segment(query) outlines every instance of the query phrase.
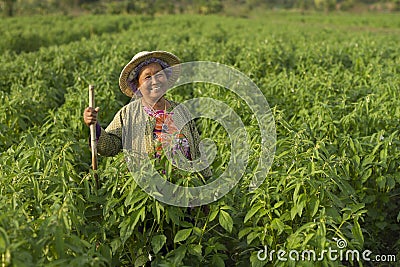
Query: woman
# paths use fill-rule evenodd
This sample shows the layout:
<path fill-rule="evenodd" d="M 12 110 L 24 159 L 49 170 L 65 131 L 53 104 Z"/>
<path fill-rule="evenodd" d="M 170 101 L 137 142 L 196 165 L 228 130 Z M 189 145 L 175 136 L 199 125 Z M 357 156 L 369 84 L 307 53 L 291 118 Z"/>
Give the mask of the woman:
<path fill-rule="evenodd" d="M 194 121 L 189 121 L 179 133 L 174 120 L 178 119 L 189 115 L 184 112 L 177 117 L 171 112 L 178 104 L 165 98 L 164 96 L 168 88 L 175 82 L 179 75 L 179 58 L 169 52 L 161 51 L 144 51 L 135 55 L 129 63 L 123 68 L 119 80 L 119 85 L 122 92 L 133 99 L 132 101 L 120 110 L 106 129 L 101 128 L 97 121 L 99 108 L 86 108 L 84 112 L 84 121 L 86 125 L 96 124 L 97 150 L 100 155 L 107 156 L 114 156 L 122 150 L 139 151 L 137 155 L 143 155 L 143 151 L 149 157 L 160 157 L 164 147 L 169 149 L 168 153 L 184 155 L 189 160 L 200 159 L 199 143 L 200 139 Z M 209 168 L 204 168 L 201 172 L 204 177 L 212 176 Z"/>

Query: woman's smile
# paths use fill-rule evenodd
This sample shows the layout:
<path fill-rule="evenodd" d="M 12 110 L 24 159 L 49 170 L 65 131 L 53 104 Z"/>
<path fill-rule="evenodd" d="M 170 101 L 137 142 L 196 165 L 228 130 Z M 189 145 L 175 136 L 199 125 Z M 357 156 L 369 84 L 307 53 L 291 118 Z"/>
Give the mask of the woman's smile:
<path fill-rule="evenodd" d="M 161 66 L 157 63 L 152 63 L 142 68 L 140 73 L 138 77 L 138 81 L 139 89 L 145 101 L 153 105 L 155 105 L 162 98 L 166 91 L 168 82 L 167 78 Z"/>

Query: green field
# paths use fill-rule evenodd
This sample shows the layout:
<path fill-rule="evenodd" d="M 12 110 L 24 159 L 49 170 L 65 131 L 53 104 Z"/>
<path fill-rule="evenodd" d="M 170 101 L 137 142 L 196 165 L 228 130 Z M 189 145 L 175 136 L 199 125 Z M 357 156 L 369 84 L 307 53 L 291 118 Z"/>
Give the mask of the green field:
<path fill-rule="evenodd" d="M 316 261 L 281 261 L 276 257 L 262 261 L 257 259 L 257 252 L 267 246 L 269 251 L 339 250 L 337 240 L 346 240 L 348 250 L 372 251 L 371 260 L 377 255 L 385 255 L 387 261 L 380 266 L 394 266 L 400 262 L 400 18 L 397 14 L 324 14 L 284 12 L 269 13 L 259 18 L 248 19 L 218 16 L 163 16 L 155 17 L 112 15 L 71 17 L 67 16 L 23 17 L 2 19 L 0 23 L 0 165 L 0 266 L 188 266 L 372 266 L 369 261 L 332 260 L 327 257 Z M 173 89 L 169 99 L 179 101 L 202 96 L 217 99 L 232 107 L 240 116 L 250 135 L 249 144 L 253 152 L 243 180 L 228 195 L 204 208 L 180 208 L 162 204 L 140 190 L 126 168 L 123 155 L 112 158 L 99 158 L 100 189 L 96 189 L 90 169 L 91 159 L 88 143 L 89 130 L 83 123 L 82 113 L 88 102 L 88 84 L 96 85 L 96 104 L 101 107 L 100 122 L 105 128 L 119 109 L 130 100 L 119 91 L 118 78 L 124 65 L 140 50 L 167 50 L 177 55 L 184 61 L 213 61 L 232 66 L 252 79 L 264 94 L 274 115 L 277 137 L 275 159 L 263 184 L 253 192 L 248 192 L 248 185 L 253 176 L 259 153 L 260 138 L 257 123 L 245 103 L 231 92 L 214 85 L 200 84 Z M 218 157 L 212 164 L 216 176 L 223 171 L 229 159 L 230 145 L 222 126 L 208 119 L 199 119 L 197 123 L 203 137 L 210 137 L 217 143 Z"/>

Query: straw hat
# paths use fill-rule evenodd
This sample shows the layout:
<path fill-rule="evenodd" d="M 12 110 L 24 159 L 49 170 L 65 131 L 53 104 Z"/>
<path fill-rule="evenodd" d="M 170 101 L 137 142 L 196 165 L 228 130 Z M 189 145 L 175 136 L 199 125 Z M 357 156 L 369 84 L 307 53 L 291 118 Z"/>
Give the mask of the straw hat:
<path fill-rule="evenodd" d="M 155 59 L 158 63 L 160 59 L 162 63 L 167 63 L 165 64 L 160 64 L 163 69 L 177 65 L 180 63 L 180 59 L 176 56 L 171 53 L 164 51 L 143 51 L 136 54 L 132 59 L 123 69 L 120 75 L 119 80 L 119 85 L 122 92 L 126 95 L 130 97 L 134 97 L 136 89 L 133 85 L 134 80 L 138 81 L 137 80 L 138 72 L 142 69 L 135 70 L 140 64 L 148 60 Z M 170 68 L 171 72 L 168 78 L 168 86 L 171 87 L 175 82 L 178 78 L 180 71 L 180 67 L 174 67 Z"/>

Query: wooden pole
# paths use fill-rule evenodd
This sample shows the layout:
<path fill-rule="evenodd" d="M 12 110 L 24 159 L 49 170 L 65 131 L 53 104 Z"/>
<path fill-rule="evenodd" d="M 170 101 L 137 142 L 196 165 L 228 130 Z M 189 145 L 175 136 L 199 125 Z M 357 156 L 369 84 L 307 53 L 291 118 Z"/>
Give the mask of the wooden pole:
<path fill-rule="evenodd" d="M 96 124 L 91 124 L 90 127 L 90 141 L 91 145 L 92 161 L 92 168 L 94 172 L 94 176 L 96 184 L 96 188 L 98 189 L 99 187 L 97 169 L 97 150 L 96 131 Z M 89 85 L 89 107 L 95 108 L 94 88 L 94 85 Z"/>

